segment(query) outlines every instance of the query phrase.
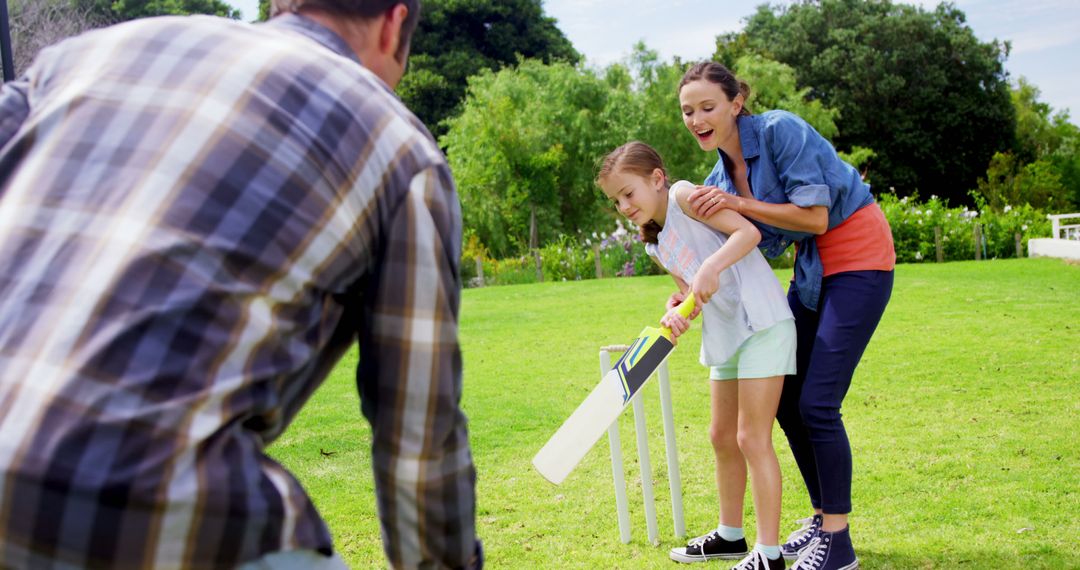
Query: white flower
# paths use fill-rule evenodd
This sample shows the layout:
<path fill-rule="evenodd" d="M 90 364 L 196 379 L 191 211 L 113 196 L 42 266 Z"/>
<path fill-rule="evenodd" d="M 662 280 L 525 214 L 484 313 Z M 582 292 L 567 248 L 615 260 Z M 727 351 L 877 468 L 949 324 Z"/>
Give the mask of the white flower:
<path fill-rule="evenodd" d="M 1022 226 L 1022 230 L 1026 231 L 1028 230 L 1028 226 L 1029 225 L 1025 224 L 1023 225 Z"/>
<path fill-rule="evenodd" d="M 1012 210 L 1012 206 L 1010 205 L 1006 205 L 1002 211 L 1006 213 Z"/>
<path fill-rule="evenodd" d="M 922 260 L 923 258 L 921 251 L 916 251 L 914 257 L 917 260 Z"/>
<path fill-rule="evenodd" d="M 930 216 L 932 214 L 932 210 L 931 209 L 927 209 L 924 213 L 926 216 Z"/>
<path fill-rule="evenodd" d="M 592 244 L 592 243 L 591 239 L 588 238 L 587 237 L 585 241 L 587 246 L 591 246 Z M 593 235 L 595 238 L 595 231 Z"/>

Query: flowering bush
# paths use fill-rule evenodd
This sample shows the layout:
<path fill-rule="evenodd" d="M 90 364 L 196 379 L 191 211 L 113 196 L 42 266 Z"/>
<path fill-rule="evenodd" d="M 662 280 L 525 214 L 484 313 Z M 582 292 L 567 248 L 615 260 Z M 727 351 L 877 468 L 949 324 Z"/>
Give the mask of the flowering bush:
<path fill-rule="evenodd" d="M 1015 234 L 1020 233 L 1024 250 L 1029 238 L 1047 236 L 1050 230 L 1050 223 L 1042 212 L 1027 205 L 1019 207 L 1005 206 L 1001 212 L 994 212 L 981 203 L 974 211 L 966 207 L 948 208 L 936 195 L 920 204 L 916 197 L 899 198 L 893 194 L 883 194 L 877 199 L 892 229 L 898 263 L 936 261 L 935 228 L 940 228 L 944 260 L 970 260 L 975 258 L 975 225 L 979 225 L 982 235 L 981 252 L 985 258 L 1016 258 Z"/>
<path fill-rule="evenodd" d="M 638 275 L 650 275 L 663 274 L 664 270 L 654 263 L 645 251 L 645 244 L 641 241 L 636 228 L 632 225 L 628 228 L 624 226 L 621 220 L 617 220 L 615 230 L 609 235 L 605 233 L 593 234 L 593 238 L 599 238 L 598 248 L 603 276 L 628 277 Z"/>
<path fill-rule="evenodd" d="M 549 244 L 540 250 L 543 276 L 545 280 L 578 280 L 593 277 L 595 272 L 594 265 L 594 255 L 592 249 L 585 244 L 577 244 L 567 236 L 561 235 L 558 240 Z"/>
<path fill-rule="evenodd" d="M 977 223 L 982 235 L 981 252 L 984 259 L 1016 257 L 1015 234 L 1020 234 L 1024 251 L 1029 238 L 1050 236 L 1050 224 L 1044 213 L 1027 205 L 1018 207 L 1006 206 L 1000 211 L 993 211 L 980 201 L 976 209 L 964 207 L 948 208 L 936 195 L 922 203 L 915 197 L 900 198 L 891 193 L 879 196 L 878 201 L 891 227 L 899 264 L 932 261 L 936 259 L 935 228 L 940 228 L 944 260 L 970 260 L 975 258 L 974 230 Z M 664 270 L 650 259 L 635 227 L 624 225 L 620 219 L 612 233 L 596 232 L 575 238 L 564 235 L 539 250 L 542 275 L 545 281 L 590 279 L 596 277 L 596 255 L 604 278 L 663 274 Z M 530 283 L 537 281 L 536 260 L 532 254 L 501 260 L 492 259 L 473 234 L 467 234 L 461 262 L 462 279 L 466 286 Z M 775 268 L 790 268 L 793 264 L 793 247 L 768 263 Z M 484 279 L 480 282 L 476 266 L 477 257 L 481 260 Z"/>

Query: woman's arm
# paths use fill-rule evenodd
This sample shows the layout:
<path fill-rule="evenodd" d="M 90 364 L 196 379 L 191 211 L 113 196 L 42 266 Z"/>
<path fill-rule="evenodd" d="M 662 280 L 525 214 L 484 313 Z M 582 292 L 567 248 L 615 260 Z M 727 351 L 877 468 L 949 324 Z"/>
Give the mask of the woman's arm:
<path fill-rule="evenodd" d="M 695 210 L 707 217 L 720 208 L 732 209 L 761 223 L 787 230 L 820 235 L 828 231 L 829 219 L 828 210 L 834 198 L 826 176 L 827 165 L 839 160 L 832 146 L 804 120 L 789 112 L 775 111 L 764 118 L 761 145 L 762 160 L 768 160 L 787 198 L 784 203 L 763 202 L 752 197 L 732 196 L 717 188 L 703 189 L 694 195 Z M 731 175 L 741 177 L 734 182 L 746 182 L 747 170 L 731 168 Z"/>
<path fill-rule="evenodd" d="M 698 219 L 709 219 L 721 211 L 728 210 L 778 228 L 820 235 L 828 230 L 828 209 L 824 206 L 801 207 L 791 203 L 777 204 L 764 202 L 754 199 L 732 195 L 714 186 L 699 186 L 690 192 L 687 200 L 689 208 L 688 213 Z"/>

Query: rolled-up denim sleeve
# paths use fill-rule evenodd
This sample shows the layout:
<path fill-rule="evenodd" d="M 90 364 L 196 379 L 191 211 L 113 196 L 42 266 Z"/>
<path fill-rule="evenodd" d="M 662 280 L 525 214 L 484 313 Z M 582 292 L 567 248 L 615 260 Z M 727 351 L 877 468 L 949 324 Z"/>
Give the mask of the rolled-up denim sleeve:
<path fill-rule="evenodd" d="M 791 203 L 801 207 L 823 206 L 831 207 L 833 202 L 832 192 L 826 182 L 826 175 L 823 164 L 830 153 L 829 144 L 805 121 L 790 113 L 777 114 L 766 128 L 766 142 L 777 170 L 777 174 Z"/>

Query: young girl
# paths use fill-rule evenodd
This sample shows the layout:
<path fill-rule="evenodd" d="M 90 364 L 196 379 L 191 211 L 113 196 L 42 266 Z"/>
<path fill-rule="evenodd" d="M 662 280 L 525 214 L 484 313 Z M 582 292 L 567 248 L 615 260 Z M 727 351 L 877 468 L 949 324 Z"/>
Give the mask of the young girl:
<path fill-rule="evenodd" d="M 721 210 L 706 219 L 692 216 L 687 199 L 694 186 L 682 180 L 669 188 L 662 161 L 656 150 L 640 142 L 630 142 L 611 152 L 604 160 L 597 182 L 623 215 L 642 227 L 648 253 L 670 272 L 680 290 L 669 303 L 669 311 L 661 321 L 676 337 L 686 331 L 690 323 L 672 308 L 690 291 L 695 294 L 704 317 L 700 362 L 710 367 L 711 419 L 709 434 L 714 450 L 720 506 L 719 526 L 713 531 L 671 551 L 671 559 L 681 562 L 702 562 L 713 559 L 744 559 L 733 568 L 739 570 L 768 570 L 785 568 L 778 541 L 781 487 L 779 466 L 770 435 L 785 376 L 795 371 L 795 330 L 793 318 L 777 278 L 756 248 L 761 236 L 750 222 L 732 210 Z M 757 546 L 749 553 L 741 526 L 748 466 L 757 521 Z"/>

